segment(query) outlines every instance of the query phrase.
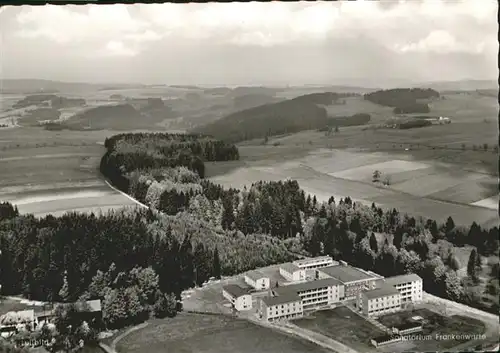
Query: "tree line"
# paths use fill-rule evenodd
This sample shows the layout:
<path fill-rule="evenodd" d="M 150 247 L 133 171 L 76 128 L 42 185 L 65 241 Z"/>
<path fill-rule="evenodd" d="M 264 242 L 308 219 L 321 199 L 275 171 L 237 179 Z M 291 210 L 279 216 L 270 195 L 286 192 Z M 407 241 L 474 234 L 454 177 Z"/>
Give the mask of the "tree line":
<path fill-rule="evenodd" d="M 315 93 L 299 96 L 291 100 L 297 101 L 325 105 L 331 105 L 336 103 L 339 99 L 353 96 L 357 96 L 359 94 L 351 93 L 347 93 L 325 92 Z"/>
<path fill-rule="evenodd" d="M 336 126 L 340 127 L 347 126 L 353 126 L 364 125 L 368 123 L 371 119 L 371 118 L 370 114 L 363 113 L 359 113 L 351 116 L 347 116 L 329 117 L 327 120 L 327 125 L 330 126 Z"/>
<path fill-rule="evenodd" d="M 208 124 L 194 128 L 193 132 L 201 133 L 233 143 L 241 141 L 278 135 L 288 133 L 294 133 L 305 130 L 317 129 L 326 125 L 327 113 L 324 107 L 320 107 L 315 103 L 308 100 L 297 99 L 287 100 L 271 104 L 267 104 L 236 112 Z"/>
<path fill-rule="evenodd" d="M 430 112 L 429 104 L 417 102 L 420 100 L 425 99 L 440 98 L 440 93 L 432 89 L 410 88 L 397 88 L 395 89 L 381 90 L 365 94 L 364 99 L 373 103 L 394 108 L 394 113 L 397 114 L 422 113 L 426 113 Z"/>

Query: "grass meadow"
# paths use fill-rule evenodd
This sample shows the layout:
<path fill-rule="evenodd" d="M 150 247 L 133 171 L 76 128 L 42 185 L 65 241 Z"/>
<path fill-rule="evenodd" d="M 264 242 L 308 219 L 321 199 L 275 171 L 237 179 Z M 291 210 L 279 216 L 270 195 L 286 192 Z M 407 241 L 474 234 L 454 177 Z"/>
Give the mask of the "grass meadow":
<path fill-rule="evenodd" d="M 116 350 L 121 353 L 140 353 L 144 352 L 157 353 L 169 352 L 184 353 L 231 353 L 235 352 L 242 353 L 326 353 L 327 351 L 311 343 L 258 326 L 246 321 L 224 316 L 181 313 L 176 318 L 160 320 L 154 320 L 145 328 L 132 333 L 119 342 Z"/>
<path fill-rule="evenodd" d="M 102 145 L 105 138 L 114 133 L 109 131 L 67 131 L 55 132 L 43 130 L 39 128 L 17 128 L 0 131 L 0 200 L 12 202 L 17 205 L 21 213 L 32 213 L 37 216 L 44 216 L 48 214 L 61 215 L 68 211 L 87 212 L 105 212 L 112 209 L 135 205 L 133 201 L 109 188 L 100 175 L 98 169 L 100 160 L 105 151 Z"/>

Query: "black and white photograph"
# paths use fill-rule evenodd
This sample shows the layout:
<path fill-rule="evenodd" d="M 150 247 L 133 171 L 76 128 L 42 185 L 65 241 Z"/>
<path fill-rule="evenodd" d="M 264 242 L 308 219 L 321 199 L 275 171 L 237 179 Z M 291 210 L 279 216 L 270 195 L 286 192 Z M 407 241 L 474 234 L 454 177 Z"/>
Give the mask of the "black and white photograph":
<path fill-rule="evenodd" d="M 23 4 L 20 0 L 0 4 L 0 353 L 345 353 L 496 352 L 500 350 L 499 295 L 499 6 L 497 0 L 405 0 L 117 3 L 43 1 Z"/>

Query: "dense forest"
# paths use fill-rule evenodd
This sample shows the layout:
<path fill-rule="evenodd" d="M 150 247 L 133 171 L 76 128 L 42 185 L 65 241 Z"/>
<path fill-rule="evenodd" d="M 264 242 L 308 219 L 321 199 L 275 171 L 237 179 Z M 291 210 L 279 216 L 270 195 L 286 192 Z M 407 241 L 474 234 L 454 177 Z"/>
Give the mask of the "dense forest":
<path fill-rule="evenodd" d="M 295 101 L 304 102 L 325 105 L 331 105 L 337 103 L 339 99 L 357 95 L 353 93 L 345 93 L 325 92 L 320 93 L 314 93 L 300 96 L 292 99 Z"/>
<path fill-rule="evenodd" d="M 440 93 L 432 89 L 411 88 L 396 88 L 398 89 L 381 90 L 365 94 L 364 99 L 373 103 L 394 108 L 394 113 L 397 114 L 422 113 L 426 113 L 430 112 L 429 104 L 418 102 L 418 100 L 425 100 L 427 99 L 440 98 Z"/>
<path fill-rule="evenodd" d="M 368 123 L 371 119 L 371 115 L 364 113 L 358 113 L 360 114 L 355 114 L 351 116 L 333 117 L 328 117 L 327 122 L 328 126 L 338 126 L 336 127 L 353 126 L 364 125 Z"/>
<path fill-rule="evenodd" d="M 203 178 L 205 160 L 238 160 L 238 152 L 235 146 L 200 135 L 150 134 L 118 134 L 105 141 L 107 151 L 101 162 L 101 172 L 117 186 L 149 207 L 116 211 L 103 215 L 69 213 L 61 217 L 48 216 L 38 219 L 30 215 L 20 215 L 15 207 L 7 203 L 0 204 L 1 291 L 3 295 L 22 294 L 31 299 L 68 302 L 80 299 L 102 299 L 104 322 L 108 327 L 122 327 L 155 316 L 175 315 L 181 291 L 214 277 L 237 274 L 251 269 L 292 260 L 299 255 L 329 255 L 368 270 L 373 270 L 385 276 L 414 272 L 424 278 L 424 290 L 498 314 L 498 300 L 485 303 L 477 289 L 477 269 L 483 257 L 499 254 L 498 228 L 486 229 L 475 223 L 468 228 L 456 226 L 451 216 L 444 225 L 430 219 L 415 218 L 394 210 L 383 210 L 374 204 L 370 207 L 353 202 L 349 197 L 322 203 L 303 192 L 296 181 L 259 182 L 241 190 L 223 188 Z M 475 247 L 468 267 L 469 279 L 461 279 L 456 271 L 466 264 L 459 264 L 455 249 L 466 245 Z M 495 266 L 487 287 L 488 294 L 498 297 L 498 265 Z"/>
<path fill-rule="evenodd" d="M 428 104 L 424 103 L 413 102 L 411 103 L 405 104 L 401 104 L 393 109 L 394 114 L 404 114 L 423 113 L 428 113 L 430 112 L 430 108 Z"/>
<path fill-rule="evenodd" d="M 245 101 L 245 104 L 253 104 L 260 100 L 262 105 L 236 112 L 208 124 L 194 128 L 192 132 L 205 134 L 233 143 L 258 138 L 263 138 L 288 133 L 294 133 L 305 130 L 322 129 L 329 125 L 348 126 L 361 125 L 369 121 L 369 114 L 356 114 L 351 117 L 340 117 L 328 118 L 325 106 L 339 103 L 339 99 L 357 95 L 353 93 L 322 92 L 303 95 L 290 99 L 273 103 L 277 98 L 269 97 L 265 100 L 263 94 L 252 94 L 235 98 L 235 102 Z"/>
<path fill-rule="evenodd" d="M 241 110 L 249 109 L 255 107 L 267 104 L 275 103 L 283 100 L 270 95 L 260 94 L 248 94 L 246 95 L 237 96 L 233 98 L 233 102 L 234 108 Z"/>
<path fill-rule="evenodd" d="M 272 104 L 268 104 L 236 112 L 208 124 L 195 128 L 192 132 L 206 134 L 233 143 L 245 140 L 288 133 L 295 133 L 303 130 L 316 129 L 326 125 L 327 113 L 325 109 L 316 105 L 315 103 L 297 99 L 293 99 Z"/>

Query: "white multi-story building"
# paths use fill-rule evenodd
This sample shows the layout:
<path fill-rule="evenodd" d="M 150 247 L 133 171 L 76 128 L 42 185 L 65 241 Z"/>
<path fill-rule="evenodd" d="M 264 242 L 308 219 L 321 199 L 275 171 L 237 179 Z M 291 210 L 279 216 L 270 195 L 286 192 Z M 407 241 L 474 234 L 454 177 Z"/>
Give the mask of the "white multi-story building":
<path fill-rule="evenodd" d="M 401 295 L 401 300 L 403 304 L 410 303 L 414 303 L 422 301 L 423 293 L 423 283 L 422 278 L 415 274 L 408 274 L 404 275 L 396 276 L 393 277 L 385 278 L 384 283 L 385 283 L 394 287 L 398 290 Z"/>
<path fill-rule="evenodd" d="M 336 265 L 338 265 L 338 262 L 334 261 L 330 256 L 318 256 L 320 257 L 308 258 L 293 261 L 293 263 L 297 266 L 302 269 L 308 270 L 313 269 L 325 267 Z"/>
<path fill-rule="evenodd" d="M 252 270 L 247 272 L 244 277 L 246 283 L 251 286 L 257 290 L 265 290 L 270 288 L 270 281 L 269 277 L 268 277 L 261 272 L 256 270 Z"/>
<path fill-rule="evenodd" d="M 286 263 L 281 265 L 280 264 L 279 271 L 280 275 L 284 277 L 287 281 L 297 282 L 306 280 L 306 273 L 305 269 L 302 269 L 296 265 L 292 263 Z"/>
<path fill-rule="evenodd" d="M 401 310 L 401 295 L 397 289 L 388 285 L 384 285 L 380 287 L 358 293 L 358 306 L 361 311 L 362 309 L 363 314 L 367 316 L 375 316 L 375 317 L 391 313 Z"/>
<path fill-rule="evenodd" d="M 277 296 L 265 297 L 260 300 L 260 304 L 259 313 L 262 319 L 266 321 L 286 320 L 299 318 L 303 316 L 303 308 L 301 299 L 296 293 L 288 293 Z"/>
<path fill-rule="evenodd" d="M 327 278 L 325 279 L 315 280 L 306 282 L 293 284 L 273 289 L 273 293 L 277 296 L 280 296 L 292 294 L 296 294 L 301 298 L 304 311 L 311 311 L 332 305 L 340 301 L 340 298 L 345 294 L 343 293 L 344 287 L 338 280 L 331 278 Z"/>
<path fill-rule="evenodd" d="M 355 299 L 360 292 L 376 288 L 376 283 L 383 277 L 370 272 L 353 267 L 346 264 L 337 265 L 316 269 L 316 277 L 319 279 L 334 278 L 341 282 L 344 287 L 343 296 L 341 296 L 340 300 L 344 300 Z"/>
<path fill-rule="evenodd" d="M 243 311 L 252 309 L 252 296 L 240 286 L 233 284 L 228 285 L 224 286 L 222 291 L 223 297 L 227 299 L 233 306 L 237 311 Z"/>

